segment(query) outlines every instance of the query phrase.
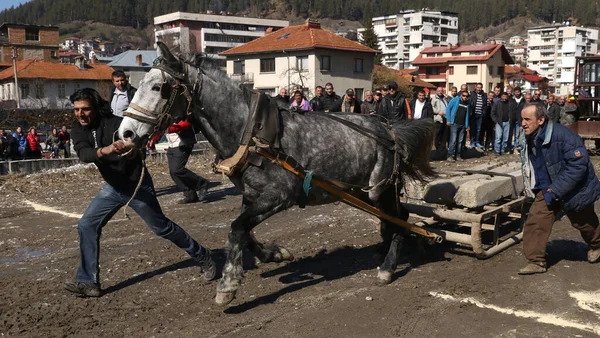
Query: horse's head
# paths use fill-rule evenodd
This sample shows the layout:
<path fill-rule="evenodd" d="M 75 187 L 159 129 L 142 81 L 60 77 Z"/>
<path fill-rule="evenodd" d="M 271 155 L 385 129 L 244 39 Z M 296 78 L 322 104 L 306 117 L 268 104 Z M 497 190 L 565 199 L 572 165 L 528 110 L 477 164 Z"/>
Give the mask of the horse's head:
<path fill-rule="evenodd" d="M 131 141 L 138 147 L 144 146 L 145 140 L 156 132 L 164 130 L 171 124 L 185 119 L 191 108 L 194 92 L 200 83 L 190 83 L 188 69 L 189 65 L 179 58 L 173 55 L 164 43 L 158 42 L 157 57 L 154 61 L 152 69 L 144 76 L 128 108 L 124 114 L 124 118 L 119 129 L 119 137 L 124 140 Z"/>

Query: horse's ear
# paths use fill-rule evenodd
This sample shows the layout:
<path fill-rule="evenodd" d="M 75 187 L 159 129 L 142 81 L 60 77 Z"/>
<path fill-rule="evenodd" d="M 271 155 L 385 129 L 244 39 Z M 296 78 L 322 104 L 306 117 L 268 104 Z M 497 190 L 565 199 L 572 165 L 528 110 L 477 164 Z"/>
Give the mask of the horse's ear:
<path fill-rule="evenodd" d="M 164 58 L 168 63 L 174 63 L 178 61 L 176 57 L 172 54 L 167 46 L 167 45 L 160 41 L 157 41 L 157 56 Z"/>

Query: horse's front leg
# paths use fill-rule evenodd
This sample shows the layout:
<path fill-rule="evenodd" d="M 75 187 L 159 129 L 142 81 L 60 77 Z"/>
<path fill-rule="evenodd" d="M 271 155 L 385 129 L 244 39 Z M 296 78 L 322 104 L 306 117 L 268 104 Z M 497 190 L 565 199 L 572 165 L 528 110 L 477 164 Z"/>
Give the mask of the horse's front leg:
<path fill-rule="evenodd" d="M 243 249 L 246 243 L 246 232 L 243 228 L 242 223 L 239 216 L 232 224 L 230 233 L 228 235 L 228 244 L 226 262 L 223 269 L 223 275 L 217 286 L 217 291 L 215 299 L 215 302 L 220 305 L 227 305 L 234 299 L 238 288 L 240 287 L 243 277 L 242 255 Z"/>
<path fill-rule="evenodd" d="M 288 250 L 280 246 L 273 243 L 262 243 L 256 240 L 254 236 L 251 232 L 247 232 L 247 243 L 248 247 L 253 254 L 263 263 L 274 262 L 278 263 L 286 261 L 293 261 L 294 257 L 292 253 Z"/>

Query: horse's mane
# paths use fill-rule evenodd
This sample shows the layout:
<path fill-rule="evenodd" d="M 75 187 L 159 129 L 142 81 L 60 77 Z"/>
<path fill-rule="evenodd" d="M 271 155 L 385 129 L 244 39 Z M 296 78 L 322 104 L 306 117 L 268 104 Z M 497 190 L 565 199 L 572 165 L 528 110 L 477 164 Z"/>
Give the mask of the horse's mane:
<path fill-rule="evenodd" d="M 209 71 L 220 72 L 220 75 L 226 76 L 226 72 L 218 65 L 217 60 L 211 57 L 204 53 L 195 53 L 190 55 L 187 62 L 196 67 L 204 70 L 205 71 Z"/>

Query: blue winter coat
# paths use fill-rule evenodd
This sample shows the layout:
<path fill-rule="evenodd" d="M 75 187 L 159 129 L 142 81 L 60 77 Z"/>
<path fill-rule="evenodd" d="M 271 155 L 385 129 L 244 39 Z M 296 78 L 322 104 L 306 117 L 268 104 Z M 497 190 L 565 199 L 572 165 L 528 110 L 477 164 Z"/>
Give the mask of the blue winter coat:
<path fill-rule="evenodd" d="M 598 200 L 600 196 L 600 182 L 596 175 L 583 141 L 577 133 L 560 124 L 548 120 L 545 137 L 542 146 L 542 150 L 546 165 L 551 181 L 550 189 L 555 193 L 561 202 L 561 206 L 564 211 L 579 211 Z M 525 190 L 528 196 L 533 197 L 534 195 L 531 189 L 534 185 L 533 181 L 535 178 L 529 158 L 525 133 L 522 133 L 520 140 L 522 147 L 521 155 Z"/>
<path fill-rule="evenodd" d="M 458 95 L 452 99 L 448 104 L 446 111 L 446 118 L 449 123 L 454 124 L 454 122 L 461 98 L 461 97 L 462 96 Z M 467 109 L 465 120 L 465 128 L 469 127 L 470 104 L 469 102 L 466 103 Z"/>
<path fill-rule="evenodd" d="M 27 142 L 26 135 L 21 133 L 22 134 L 13 133 L 13 138 L 17 141 L 18 147 L 25 147 L 27 146 Z"/>

